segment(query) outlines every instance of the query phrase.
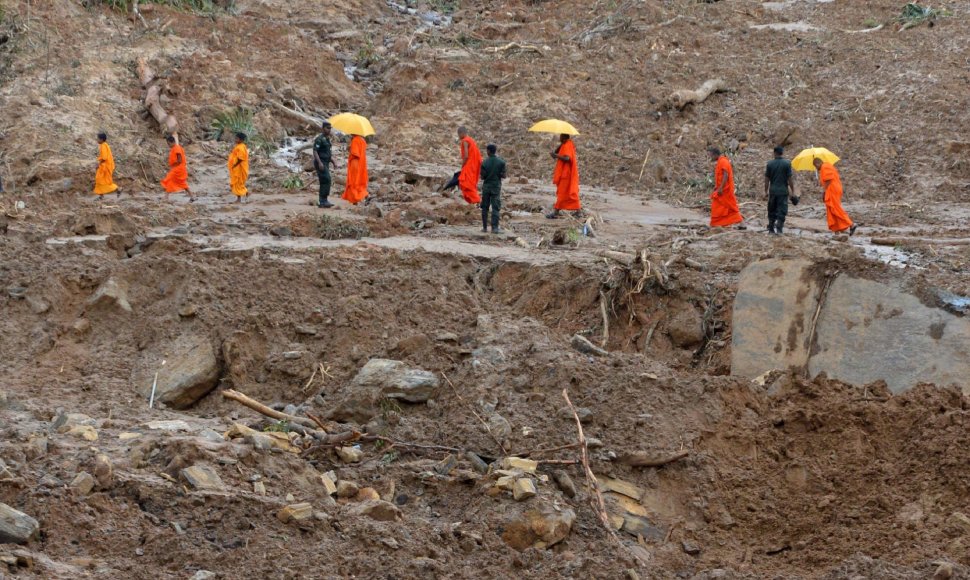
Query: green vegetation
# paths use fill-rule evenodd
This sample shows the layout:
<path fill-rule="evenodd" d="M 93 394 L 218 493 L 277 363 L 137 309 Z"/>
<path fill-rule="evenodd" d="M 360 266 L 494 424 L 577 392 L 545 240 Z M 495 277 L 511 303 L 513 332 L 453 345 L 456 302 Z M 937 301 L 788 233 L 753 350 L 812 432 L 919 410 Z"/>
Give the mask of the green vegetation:
<path fill-rule="evenodd" d="M 870 29 L 875 28 L 880 25 L 879 21 L 871 17 L 866 19 L 863 23 L 863 28 Z"/>
<path fill-rule="evenodd" d="M 461 0 L 428 0 L 428 7 L 437 12 L 444 14 L 452 14 L 460 8 L 461 4 Z"/>
<path fill-rule="evenodd" d="M 290 432 L 291 428 L 286 420 L 282 420 L 275 423 L 270 424 L 263 429 L 264 432 L 275 432 L 286 433 Z"/>
<path fill-rule="evenodd" d="M 213 0 L 140 0 L 140 4 L 156 4 L 169 6 L 184 10 L 206 13 L 212 13 L 216 11 L 217 6 Z M 87 5 L 104 5 L 114 10 L 125 12 L 131 11 L 133 0 L 91 0 Z M 233 1 L 227 11 L 232 11 Z"/>
<path fill-rule="evenodd" d="M 272 144 L 260 135 L 254 124 L 254 115 L 251 110 L 244 108 L 238 108 L 225 111 L 216 115 L 211 122 L 208 137 L 214 140 L 234 141 L 236 133 L 240 132 L 247 135 L 247 144 L 250 149 L 266 153 L 272 152 L 274 148 Z"/>
<path fill-rule="evenodd" d="M 368 40 L 365 45 L 358 49 L 355 60 L 359 68 L 368 68 L 372 65 L 378 63 L 381 59 L 380 55 L 378 55 L 372 41 Z"/>
<path fill-rule="evenodd" d="M 902 30 L 914 27 L 925 22 L 932 26 L 937 18 L 950 15 L 945 9 L 935 9 L 928 6 L 923 6 L 914 2 L 912 2 L 905 5 L 897 20 L 901 25 Z"/>
<path fill-rule="evenodd" d="M 296 190 L 301 189 L 305 187 L 305 183 L 299 175 L 290 175 L 283 181 L 282 185 L 284 189 L 291 190 Z"/>

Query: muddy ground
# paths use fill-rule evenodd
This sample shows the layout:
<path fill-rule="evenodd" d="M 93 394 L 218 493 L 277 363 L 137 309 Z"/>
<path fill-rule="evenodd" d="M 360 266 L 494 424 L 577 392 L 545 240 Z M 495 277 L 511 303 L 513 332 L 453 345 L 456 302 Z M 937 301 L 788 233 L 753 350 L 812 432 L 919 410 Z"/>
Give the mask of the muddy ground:
<path fill-rule="evenodd" d="M 0 575 L 29 578 L 578 577 L 609 578 L 958 578 L 970 576 L 970 516 L 966 506 L 968 399 L 957 389 L 923 385 L 894 397 L 883 384 L 851 385 L 790 371 L 753 382 L 730 376 L 732 303 L 743 266 L 767 257 L 807 257 L 859 275 L 967 295 L 970 168 L 965 124 L 969 11 L 965 3 L 941 1 L 942 17 L 900 31 L 901 2 L 723 1 L 284 2 L 273 0 L 218 2 L 207 12 L 144 4 L 141 19 L 98 2 L 0 0 L 0 174 L 4 183 L 0 245 L 0 502 L 36 519 L 38 530 L 22 542 L 0 545 Z M 367 204 L 318 211 L 305 151 L 289 161 L 284 153 L 311 138 L 314 129 L 271 102 L 320 118 L 345 109 L 367 114 L 379 132 L 369 146 L 372 184 Z M 765 235 L 762 165 L 779 142 L 793 150 L 822 143 L 840 154 L 849 212 L 863 227 L 851 240 L 827 234 L 819 193 L 810 175 L 798 174 L 803 196 L 783 237 Z M 477 209 L 435 188 L 455 170 L 455 126 L 466 123 L 480 143 L 497 141 L 512 170 L 504 191 L 504 235 L 480 234 Z M 578 125 L 585 217 L 545 220 L 552 201 L 546 138 L 524 132 L 532 121 L 554 115 Z M 165 150 L 158 126 L 143 113 L 135 62 L 142 57 L 164 76 L 164 105 L 179 118 L 198 202 L 159 194 Z M 250 199 L 231 205 L 224 159 L 231 146 L 210 131 L 215 117 L 239 106 L 251 111 L 262 145 L 254 148 Z M 710 168 L 703 149 L 712 144 L 731 150 L 747 230 L 709 230 L 705 213 Z M 377 395 L 358 375 L 373 358 L 400 361 L 433 384 L 417 403 Z M 89 194 L 97 130 L 110 133 L 124 195 L 98 200 Z M 148 402 L 154 377 L 192 367 L 202 388 L 187 401 Z M 606 524 L 587 485 L 564 389 L 579 410 L 592 469 L 603 488 Z M 729 89 L 679 111 L 669 95 L 721 77 Z M 312 425 L 269 419 L 223 396 L 233 389 Z M 500 470 L 508 455 L 539 460 L 536 474 Z M 518 501 L 499 479 L 532 481 L 537 495 Z M 354 441 L 328 444 L 310 415 L 332 434 L 353 433 Z M 341 191 L 346 145 L 338 139 L 335 191 Z M 629 465 L 636 455 L 673 461 L 653 468 Z M 492 464 L 485 474 L 466 451 Z"/>

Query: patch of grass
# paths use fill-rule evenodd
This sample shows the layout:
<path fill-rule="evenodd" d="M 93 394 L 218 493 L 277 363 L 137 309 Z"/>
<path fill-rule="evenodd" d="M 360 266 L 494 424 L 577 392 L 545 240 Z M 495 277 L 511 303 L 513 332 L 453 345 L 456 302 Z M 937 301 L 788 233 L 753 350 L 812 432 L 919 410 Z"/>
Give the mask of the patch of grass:
<path fill-rule="evenodd" d="M 928 23 L 929 26 L 933 26 L 936 19 L 940 17 L 944 17 L 950 14 L 944 9 L 937 9 L 921 5 L 915 2 L 912 2 L 905 5 L 897 19 L 903 30 L 917 26 L 923 23 Z"/>
<path fill-rule="evenodd" d="M 429 8 L 437 12 L 444 14 L 451 14 L 458 10 L 461 6 L 461 0 L 429 0 L 428 3 Z"/>
<path fill-rule="evenodd" d="M 347 221 L 333 216 L 325 215 L 320 217 L 315 227 L 315 232 L 318 237 L 329 240 L 344 239 L 360 239 L 370 235 L 370 230 L 363 224 Z"/>
<path fill-rule="evenodd" d="M 359 68 L 368 68 L 371 66 L 380 62 L 381 58 L 377 53 L 374 44 L 369 39 L 365 45 L 358 49 L 355 60 Z"/>
<path fill-rule="evenodd" d="M 287 420 L 282 420 L 275 423 L 271 424 L 267 426 L 262 430 L 265 432 L 272 432 L 289 433 L 291 429 Z"/>
<path fill-rule="evenodd" d="M 863 21 L 863 27 L 866 29 L 876 28 L 880 24 L 879 21 L 874 18 L 870 17 Z"/>
<path fill-rule="evenodd" d="M 270 154 L 274 149 L 273 144 L 260 135 L 254 124 L 254 115 L 251 110 L 244 108 L 238 108 L 225 111 L 216 115 L 210 123 L 209 138 L 215 140 L 234 141 L 236 133 L 240 132 L 247 135 L 247 144 L 251 149 Z"/>
<path fill-rule="evenodd" d="M 302 179 L 299 175 L 290 175 L 283 181 L 282 185 L 284 189 L 291 190 L 295 190 L 304 188 L 305 184 Z"/>

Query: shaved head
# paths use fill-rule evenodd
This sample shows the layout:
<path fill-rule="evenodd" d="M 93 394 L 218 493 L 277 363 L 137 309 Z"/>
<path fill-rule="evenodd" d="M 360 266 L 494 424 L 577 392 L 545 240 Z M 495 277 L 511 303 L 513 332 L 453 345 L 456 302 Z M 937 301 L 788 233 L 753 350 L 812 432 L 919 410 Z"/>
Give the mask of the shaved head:
<path fill-rule="evenodd" d="M 464 126 L 459 126 L 457 130 L 459 137 L 463 137 L 467 136 L 468 132 L 466 127 Z"/>

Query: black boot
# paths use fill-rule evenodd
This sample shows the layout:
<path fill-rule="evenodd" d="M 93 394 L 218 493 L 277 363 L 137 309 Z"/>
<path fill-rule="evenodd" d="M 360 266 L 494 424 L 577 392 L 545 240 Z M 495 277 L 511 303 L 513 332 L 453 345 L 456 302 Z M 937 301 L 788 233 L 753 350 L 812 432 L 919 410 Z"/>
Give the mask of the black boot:
<path fill-rule="evenodd" d="M 770 220 L 767 229 L 767 233 L 772 234 L 776 233 L 775 228 L 775 222 L 774 220 Z"/>
<path fill-rule="evenodd" d="M 329 208 L 334 207 L 334 204 L 330 203 L 327 198 L 322 198 L 318 203 L 318 207 L 323 208 Z"/>
<path fill-rule="evenodd" d="M 783 234 L 784 220 L 778 220 L 775 224 L 775 232 L 778 236 Z"/>

